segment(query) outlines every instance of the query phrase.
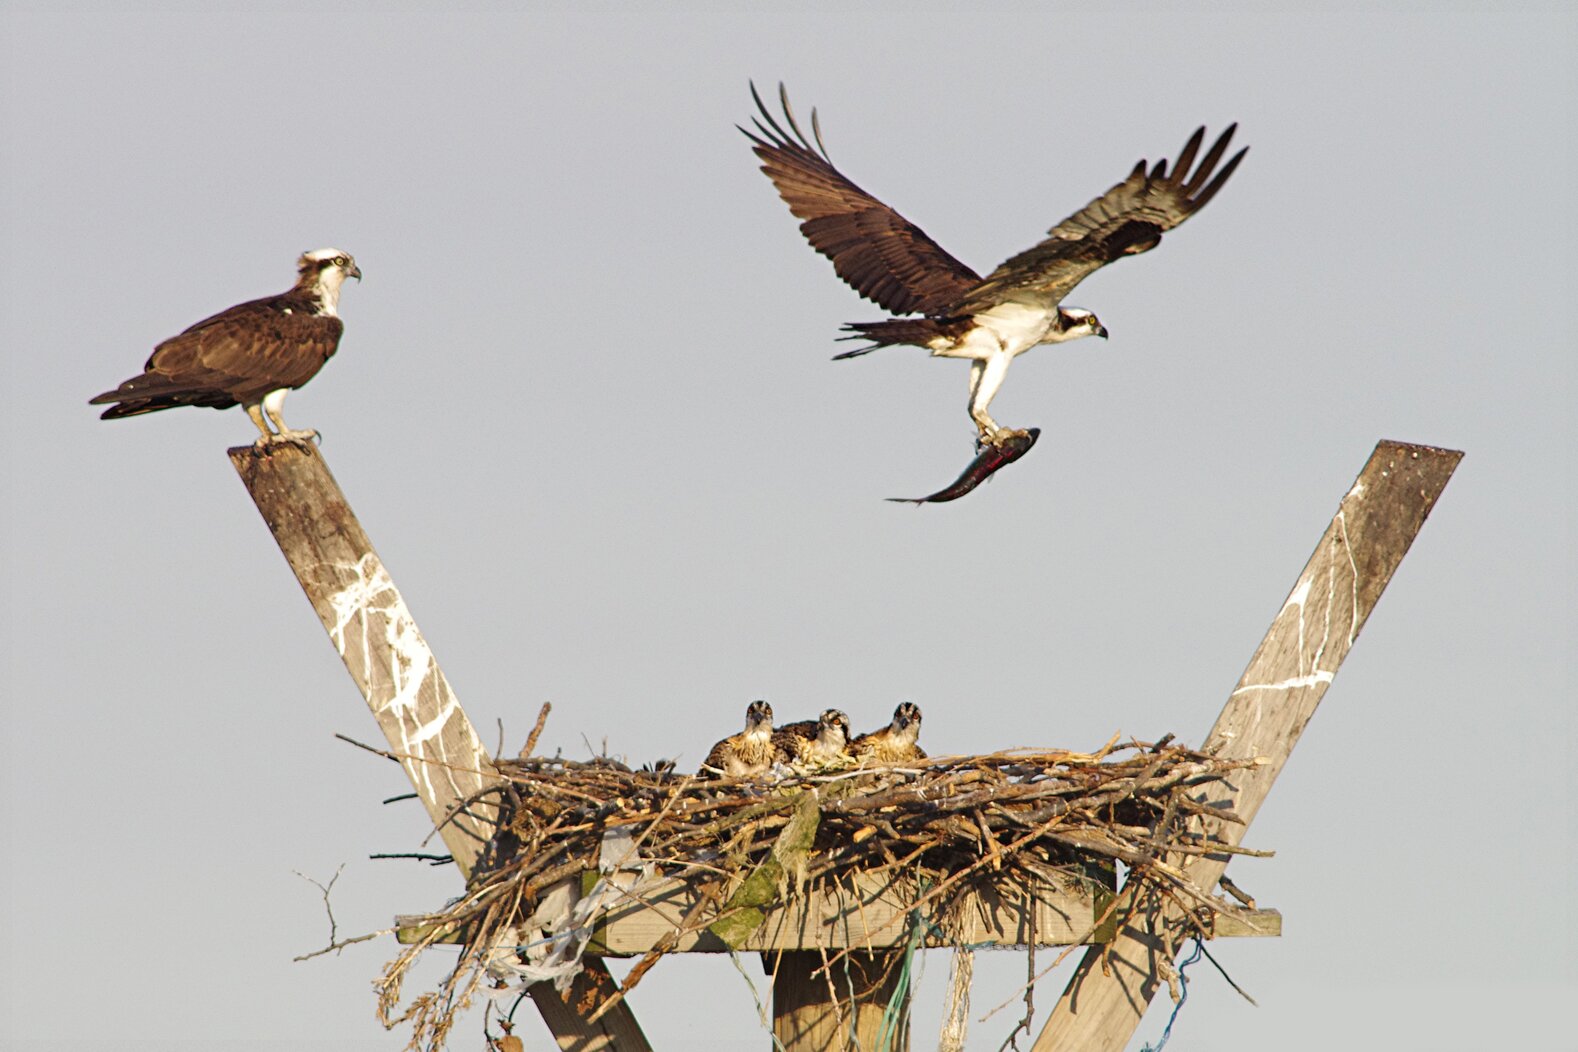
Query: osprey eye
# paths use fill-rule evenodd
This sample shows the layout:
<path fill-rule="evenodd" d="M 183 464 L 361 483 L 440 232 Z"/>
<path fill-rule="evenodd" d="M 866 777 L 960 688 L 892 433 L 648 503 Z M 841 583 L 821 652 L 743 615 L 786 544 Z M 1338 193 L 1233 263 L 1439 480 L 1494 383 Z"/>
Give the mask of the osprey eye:
<path fill-rule="evenodd" d="M 343 267 L 348 262 L 345 256 L 337 256 L 332 261 L 334 265 Z"/>

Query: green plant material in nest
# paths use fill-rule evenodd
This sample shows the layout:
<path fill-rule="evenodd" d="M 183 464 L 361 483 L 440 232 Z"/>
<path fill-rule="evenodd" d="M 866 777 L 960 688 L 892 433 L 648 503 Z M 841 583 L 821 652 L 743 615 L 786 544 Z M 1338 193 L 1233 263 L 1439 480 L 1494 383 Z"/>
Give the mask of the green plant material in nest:
<path fill-rule="evenodd" d="M 721 918 L 709 925 L 709 930 L 735 950 L 765 921 L 764 908 L 779 900 L 790 879 L 797 890 L 805 883 L 807 866 L 821 815 L 818 794 L 813 791 L 804 794 L 797 803 L 793 814 L 776 839 L 769 857 L 756 867 L 735 890 L 721 912 Z"/>

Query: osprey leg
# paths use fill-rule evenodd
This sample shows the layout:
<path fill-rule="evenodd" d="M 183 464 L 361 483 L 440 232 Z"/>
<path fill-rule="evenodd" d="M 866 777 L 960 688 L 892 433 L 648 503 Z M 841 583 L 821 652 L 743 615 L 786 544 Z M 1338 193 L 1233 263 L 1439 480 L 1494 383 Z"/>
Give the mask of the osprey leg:
<path fill-rule="evenodd" d="M 262 436 L 258 443 L 260 445 L 274 439 L 274 433 L 265 422 L 259 402 L 245 405 L 245 410 L 252 421 L 259 430 Z"/>
<path fill-rule="evenodd" d="M 969 414 L 979 429 L 981 440 L 995 442 L 996 438 L 1003 430 L 988 413 L 988 406 L 1003 383 L 1012 355 L 1003 350 L 971 361 L 971 392 L 968 409 Z"/>
<path fill-rule="evenodd" d="M 269 440 L 291 440 L 310 441 L 318 438 L 318 433 L 313 429 L 295 430 L 288 428 L 282 417 L 282 408 L 284 399 L 288 391 L 286 387 L 269 392 L 262 401 L 262 409 L 277 428 L 277 435 L 269 435 Z"/>

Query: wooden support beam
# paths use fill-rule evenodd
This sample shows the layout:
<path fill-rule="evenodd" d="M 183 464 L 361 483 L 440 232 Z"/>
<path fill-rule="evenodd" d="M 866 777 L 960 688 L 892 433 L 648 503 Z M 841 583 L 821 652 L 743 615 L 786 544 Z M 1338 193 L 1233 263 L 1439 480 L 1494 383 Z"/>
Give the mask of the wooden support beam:
<path fill-rule="evenodd" d="M 463 877 L 468 877 L 492 831 L 496 808 L 474 796 L 499 779 L 491 760 L 389 576 L 318 450 L 304 443 L 277 443 L 261 449 L 250 446 L 232 448 L 227 453 L 355 682 L 428 811 Z M 587 958 L 586 969 L 564 999 L 544 983 L 532 987 L 533 999 L 562 1049 L 586 1052 L 608 1049 L 650 1052 L 632 1011 L 622 1003 L 591 1026 L 583 1018 L 613 981 L 600 959 Z"/>
<path fill-rule="evenodd" d="M 1237 844 L 1264 800 L 1325 691 L 1461 459 L 1461 452 L 1382 440 L 1348 492 L 1206 740 L 1204 749 L 1225 758 L 1264 757 L 1270 762 L 1232 776 L 1229 793 L 1214 785 L 1200 793 L 1242 817 L 1244 825 L 1202 820 L 1196 827 L 1225 844 Z M 1088 949 L 1033 1048 L 1037 1051 L 1120 1052 L 1127 1045 L 1174 960 L 1188 929 L 1180 910 L 1172 903 L 1138 899 L 1124 890 L 1133 907 L 1110 947 Z M 1230 855 L 1167 858 L 1201 888 L 1214 889 Z"/>
<path fill-rule="evenodd" d="M 279 443 L 260 450 L 248 445 L 227 452 L 396 756 L 401 763 L 462 874 L 468 876 L 491 833 L 496 810 L 485 802 L 471 805 L 468 814 L 454 814 L 463 802 L 499 780 L 486 750 L 451 689 L 399 593 L 317 449 L 302 443 Z"/>
<path fill-rule="evenodd" d="M 851 953 L 828 969 L 829 975 L 813 974 L 824 965 L 825 955 L 812 951 L 794 951 L 772 956 L 777 964 L 773 975 L 773 1034 L 776 1048 L 779 1044 L 788 1052 L 823 1052 L 840 1049 L 857 1049 L 866 1052 L 907 1052 L 909 1045 L 909 1019 L 907 990 L 901 1007 L 884 1035 L 884 1024 L 888 1007 L 899 987 L 903 954 L 895 951 Z"/>

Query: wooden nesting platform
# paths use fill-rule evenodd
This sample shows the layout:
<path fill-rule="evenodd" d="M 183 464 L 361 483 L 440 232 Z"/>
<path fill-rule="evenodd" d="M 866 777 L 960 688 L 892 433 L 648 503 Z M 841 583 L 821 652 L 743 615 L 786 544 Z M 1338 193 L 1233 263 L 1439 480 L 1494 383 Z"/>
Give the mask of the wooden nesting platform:
<path fill-rule="evenodd" d="M 1224 762 L 1164 740 L 1117 745 L 1116 738 L 1096 753 L 1010 751 L 986 756 L 932 758 L 913 768 L 847 769 L 777 781 L 707 780 L 626 766 L 606 757 L 583 763 L 560 758 L 501 761 L 500 826 L 465 902 L 440 913 L 401 919 L 402 941 L 425 941 L 444 928 L 444 939 L 489 944 L 497 927 L 524 915 L 555 886 L 590 893 L 608 862 L 605 837 L 624 837 L 623 868 L 610 863 L 600 906 L 581 925 L 593 957 L 675 952 L 772 951 L 960 946 L 1065 946 L 1110 940 L 1124 911 L 1113 906 L 1118 862 L 1145 873 L 1152 888 L 1184 899 L 1208 935 L 1279 935 L 1276 911 L 1246 910 L 1182 879 L 1160 856 L 1169 850 L 1207 854 L 1218 847 L 1186 832 L 1187 816 L 1204 812 L 1234 821 L 1218 803 L 1228 781 L 1254 769 L 1255 760 Z"/>

